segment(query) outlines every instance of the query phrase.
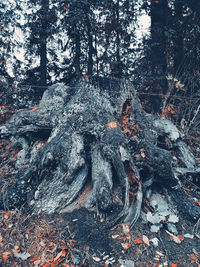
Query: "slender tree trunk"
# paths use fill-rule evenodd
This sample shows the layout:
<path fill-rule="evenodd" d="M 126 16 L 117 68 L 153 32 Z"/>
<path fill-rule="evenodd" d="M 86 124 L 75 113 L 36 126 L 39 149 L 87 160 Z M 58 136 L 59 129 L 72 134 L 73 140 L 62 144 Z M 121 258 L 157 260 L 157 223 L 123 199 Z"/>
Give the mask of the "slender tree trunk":
<path fill-rule="evenodd" d="M 41 27 L 42 31 L 40 33 L 40 85 L 42 86 L 46 86 L 47 82 L 47 39 L 48 35 L 47 30 L 48 27 L 47 22 L 47 14 L 49 7 L 49 0 L 43 0 L 41 1 L 42 9 L 42 13 L 41 11 L 42 19 L 42 23 Z"/>
<path fill-rule="evenodd" d="M 174 47 L 174 69 L 175 75 L 178 74 L 178 71 L 180 67 L 181 63 L 183 59 L 183 29 L 181 23 L 183 19 L 183 3 L 179 1 L 176 1 L 175 4 L 175 16 L 176 22 L 177 22 L 175 26 L 176 28 L 176 33 Z"/>
<path fill-rule="evenodd" d="M 117 51 L 117 55 L 116 53 L 117 61 L 117 68 L 118 68 L 117 72 L 117 76 L 120 77 L 122 76 L 121 59 L 120 61 L 120 27 L 119 12 L 119 0 L 117 0 L 116 7 L 116 24 L 117 26 L 116 31 L 117 37 L 116 35 Z"/>
<path fill-rule="evenodd" d="M 162 108 L 162 98 L 160 95 L 165 95 L 168 89 L 166 77 L 166 54 L 165 56 L 166 50 L 166 39 L 165 32 L 166 28 L 167 6 L 168 8 L 167 0 L 158 0 L 160 1 L 151 0 L 151 53 L 152 69 L 153 83 L 152 85 L 154 94 L 159 94 L 156 96 L 152 97 L 152 107 L 154 112 L 161 112 Z"/>
<path fill-rule="evenodd" d="M 88 75 L 92 75 L 93 73 L 93 49 L 94 51 L 93 46 L 93 40 L 92 29 L 91 24 L 87 13 L 87 19 L 88 35 L 88 49 L 89 47 L 88 56 Z"/>
<path fill-rule="evenodd" d="M 79 76 L 81 72 L 80 63 L 80 57 L 81 53 L 80 44 L 80 36 L 78 32 L 75 37 L 75 71 L 77 76 Z"/>
<path fill-rule="evenodd" d="M 97 35 L 95 31 L 95 48 L 96 62 L 96 72 L 98 76 L 99 74 L 99 61 L 97 49 Z"/>

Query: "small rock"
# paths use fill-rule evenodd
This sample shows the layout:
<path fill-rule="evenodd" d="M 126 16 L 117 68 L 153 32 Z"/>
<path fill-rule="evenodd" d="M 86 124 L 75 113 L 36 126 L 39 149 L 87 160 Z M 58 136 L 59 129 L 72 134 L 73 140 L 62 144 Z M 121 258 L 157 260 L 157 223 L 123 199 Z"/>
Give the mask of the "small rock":
<path fill-rule="evenodd" d="M 134 261 L 130 260 L 122 260 L 120 259 L 119 261 L 121 265 L 120 267 L 134 267 L 135 266 Z"/>
<path fill-rule="evenodd" d="M 168 227 L 169 232 L 171 232 L 176 235 L 178 234 L 178 232 L 175 225 L 171 223 L 168 223 L 167 227 Z"/>
<path fill-rule="evenodd" d="M 16 259 L 20 259 L 24 261 L 28 259 L 28 258 L 32 256 L 27 252 L 19 253 L 14 252 L 14 256 Z"/>
<path fill-rule="evenodd" d="M 152 238 L 150 241 L 150 242 L 154 247 L 158 247 L 159 242 L 158 238 L 154 237 L 156 238 Z"/>
<path fill-rule="evenodd" d="M 179 221 L 179 217 L 178 216 L 174 214 L 170 214 L 168 221 L 172 223 L 177 223 Z"/>
<path fill-rule="evenodd" d="M 161 222 L 161 221 L 165 221 L 165 216 L 162 215 L 158 213 L 153 214 L 150 212 L 148 212 L 146 216 L 147 216 L 147 220 L 153 224 L 157 224 Z"/>
<path fill-rule="evenodd" d="M 188 233 L 183 236 L 186 238 L 188 238 L 193 239 L 194 237 L 194 235 Z"/>
<path fill-rule="evenodd" d="M 162 226 L 163 225 L 153 225 L 150 227 L 150 231 L 154 233 L 157 233 L 160 229 Z"/>

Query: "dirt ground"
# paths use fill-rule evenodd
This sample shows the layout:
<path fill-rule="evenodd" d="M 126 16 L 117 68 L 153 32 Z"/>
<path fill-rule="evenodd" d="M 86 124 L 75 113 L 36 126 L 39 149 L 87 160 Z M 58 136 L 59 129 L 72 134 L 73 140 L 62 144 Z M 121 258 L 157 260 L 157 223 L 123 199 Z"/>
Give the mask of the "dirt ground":
<path fill-rule="evenodd" d="M 72 212 L 60 215 L 56 214 L 52 216 L 25 216 L 19 211 L 5 211 L 1 212 L 0 227 L 0 266 L 41 266 L 46 267 L 61 266 L 65 267 L 70 266 L 93 266 L 97 267 L 114 266 L 122 266 L 126 267 L 133 266 L 196 266 L 200 266 L 200 239 L 196 236 L 187 238 L 180 234 L 184 232 L 193 234 L 194 225 L 186 225 L 184 221 L 180 220 L 177 226 L 180 241 L 177 245 L 164 227 L 157 233 L 152 233 L 148 224 L 144 224 L 140 218 L 133 229 L 129 230 L 129 223 L 119 224 L 111 228 L 107 227 L 107 223 L 102 219 L 97 218 L 96 214 L 83 208 Z M 158 246 L 153 242 L 154 238 L 158 238 Z"/>

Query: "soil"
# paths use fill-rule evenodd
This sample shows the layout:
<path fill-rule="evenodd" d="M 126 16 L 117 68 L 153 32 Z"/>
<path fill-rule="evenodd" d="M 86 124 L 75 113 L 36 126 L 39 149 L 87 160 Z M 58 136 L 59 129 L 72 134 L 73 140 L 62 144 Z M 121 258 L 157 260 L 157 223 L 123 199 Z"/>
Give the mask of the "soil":
<path fill-rule="evenodd" d="M 144 224 L 140 217 L 133 229 L 129 230 L 129 223 L 118 224 L 110 229 L 104 218 L 99 218 L 96 214 L 85 209 L 81 208 L 70 213 L 60 214 L 56 214 L 49 216 L 38 216 L 34 215 L 25 217 L 20 211 L 3 211 L 1 214 L 0 227 L 1 225 L 0 246 L 0 266 L 66 266 L 93 266 L 97 267 L 114 266 L 188 266 L 199 266 L 200 262 L 200 244 L 199 235 L 192 238 L 180 238 L 180 244 L 175 243 L 166 231 L 167 229 L 163 228 L 157 233 L 152 233 L 148 224 Z M 179 233 L 193 233 L 194 225 L 187 225 L 181 218 L 177 227 Z M 156 248 L 150 240 L 156 237 L 159 241 Z M 20 255 L 25 255 L 29 253 L 27 259 L 20 258 Z"/>

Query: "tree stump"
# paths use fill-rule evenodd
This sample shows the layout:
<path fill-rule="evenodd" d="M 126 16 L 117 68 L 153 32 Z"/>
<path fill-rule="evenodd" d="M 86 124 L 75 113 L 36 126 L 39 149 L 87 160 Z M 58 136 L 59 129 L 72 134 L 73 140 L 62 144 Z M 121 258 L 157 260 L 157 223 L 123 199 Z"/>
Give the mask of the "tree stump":
<path fill-rule="evenodd" d="M 136 92 L 129 81 L 97 77 L 91 77 L 89 81 L 79 80 L 75 81 L 69 86 L 58 84 L 51 86 L 44 93 L 39 105 L 29 109 L 17 111 L 6 124 L 0 127 L 1 138 L 9 138 L 14 146 L 19 148 L 15 163 L 16 174 L 14 183 L 6 187 L 1 195 L 1 208 L 25 208 L 36 214 L 43 213 L 51 214 L 57 212 L 64 212 L 72 203 L 78 199 L 86 187 L 90 185 L 91 191 L 87 198 L 82 198 L 82 205 L 89 209 L 95 209 L 99 215 L 104 214 L 109 222 L 113 225 L 121 219 L 129 221 L 132 227 L 140 215 L 142 203 L 147 191 L 158 183 L 167 193 L 175 203 L 179 211 L 189 220 L 197 220 L 200 215 L 200 207 L 188 199 L 182 184 L 182 178 L 187 176 L 191 179 L 195 178 L 197 184 L 200 171 L 200 166 L 193 155 L 182 140 L 182 135 L 175 125 L 169 120 L 161 119 L 153 115 L 147 114 L 142 108 Z"/>

